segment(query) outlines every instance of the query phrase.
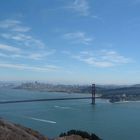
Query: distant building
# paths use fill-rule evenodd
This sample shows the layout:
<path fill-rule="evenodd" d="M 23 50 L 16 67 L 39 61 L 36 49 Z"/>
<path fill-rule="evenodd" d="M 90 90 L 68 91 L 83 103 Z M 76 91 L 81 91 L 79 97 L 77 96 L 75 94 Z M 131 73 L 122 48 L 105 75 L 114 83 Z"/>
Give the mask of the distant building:
<path fill-rule="evenodd" d="M 126 101 L 126 94 L 123 94 L 122 97 L 122 101 Z"/>

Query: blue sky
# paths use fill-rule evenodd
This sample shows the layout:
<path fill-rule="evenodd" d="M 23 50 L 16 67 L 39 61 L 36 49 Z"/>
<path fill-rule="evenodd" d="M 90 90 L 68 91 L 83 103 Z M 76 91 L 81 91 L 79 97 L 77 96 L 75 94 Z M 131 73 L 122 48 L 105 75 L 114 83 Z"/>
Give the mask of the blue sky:
<path fill-rule="evenodd" d="M 73 83 L 80 84 L 89 84 L 93 82 L 100 84 L 131 84 L 140 83 L 140 26 L 140 0 L 72 0 L 11 0 L 13 1 L 5 0 L 1 0 L 0 3 L 0 79 L 6 81 L 23 81 L 36 80 L 56 83 L 73 84 Z"/>

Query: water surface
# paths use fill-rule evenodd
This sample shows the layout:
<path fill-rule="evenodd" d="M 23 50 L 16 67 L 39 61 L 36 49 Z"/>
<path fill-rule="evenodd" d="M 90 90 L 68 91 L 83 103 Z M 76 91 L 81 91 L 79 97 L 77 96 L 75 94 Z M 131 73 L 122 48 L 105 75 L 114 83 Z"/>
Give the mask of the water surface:
<path fill-rule="evenodd" d="M 86 100 L 57 101 L 45 102 L 20 103 L 14 104 L 0 104 L 0 117 L 2 117 L 9 120 L 37 130 L 46 135 L 50 137 L 53 137 L 58 135 L 62 132 L 66 131 L 70 129 L 76 129 L 85 130 L 90 132 L 94 132 L 104 140 L 138 140 L 140 137 L 139 129 L 140 131 L 140 102 L 119 103 L 115 104 L 108 103 L 106 100 L 102 100 L 98 99 L 95 106 L 91 105 L 91 100 L 86 99 Z M 49 98 L 70 97 L 80 97 L 85 95 L 78 94 L 56 93 L 28 91 L 24 90 L 4 89 L 0 89 L 0 101 L 9 100 L 33 99 L 42 98 Z"/>

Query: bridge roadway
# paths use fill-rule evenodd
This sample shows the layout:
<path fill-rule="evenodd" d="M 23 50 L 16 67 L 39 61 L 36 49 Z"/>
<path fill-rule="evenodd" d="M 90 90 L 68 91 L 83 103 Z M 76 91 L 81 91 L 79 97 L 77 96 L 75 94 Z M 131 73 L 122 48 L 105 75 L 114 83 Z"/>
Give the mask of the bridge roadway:
<path fill-rule="evenodd" d="M 52 101 L 65 100 L 74 100 L 87 99 L 92 99 L 92 97 L 76 97 L 78 98 L 72 97 L 74 98 L 71 97 L 69 98 L 55 98 L 41 99 L 34 99 L 20 100 L 10 100 L 4 101 L 0 101 L 0 104 L 6 104 L 15 103 L 19 103 L 32 102 L 39 102 Z M 98 98 L 97 96 L 96 98 Z"/>

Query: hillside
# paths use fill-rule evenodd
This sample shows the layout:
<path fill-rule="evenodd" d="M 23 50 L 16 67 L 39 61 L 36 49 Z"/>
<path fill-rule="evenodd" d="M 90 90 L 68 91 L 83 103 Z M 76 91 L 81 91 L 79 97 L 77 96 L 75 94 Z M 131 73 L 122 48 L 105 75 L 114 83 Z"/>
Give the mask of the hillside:
<path fill-rule="evenodd" d="M 0 140 L 49 140 L 49 138 L 46 137 L 42 135 L 38 132 L 20 125 L 14 124 L 10 122 L 6 121 L 2 119 L 0 119 Z M 68 132 L 68 135 L 60 135 L 60 137 L 54 138 L 51 139 L 52 140 L 86 140 L 84 139 L 88 140 L 88 137 L 91 140 L 100 140 L 100 138 L 94 134 L 90 135 L 89 133 L 81 131 L 75 131 L 72 130 Z M 72 133 L 74 132 L 79 132 L 77 133 Z M 66 133 L 61 133 L 64 134 Z"/>
<path fill-rule="evenodd" d="M 18 125 L 14 124 L 4 120 L 0 119 L 0 140 L 47 140 L 47 138 L 42 135 L 38 132 L 28 128 Z"/>

